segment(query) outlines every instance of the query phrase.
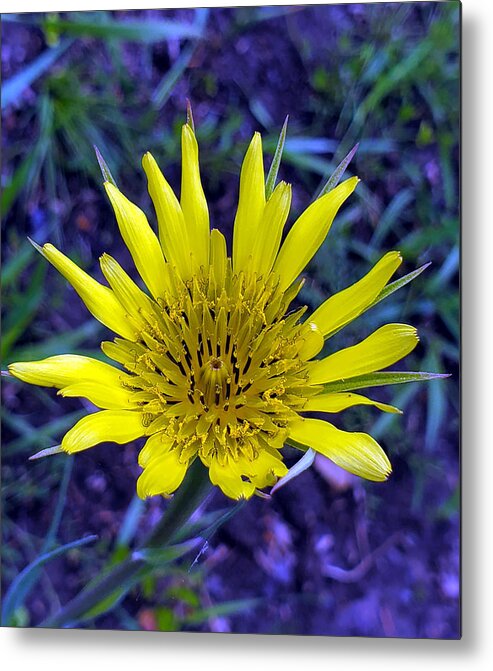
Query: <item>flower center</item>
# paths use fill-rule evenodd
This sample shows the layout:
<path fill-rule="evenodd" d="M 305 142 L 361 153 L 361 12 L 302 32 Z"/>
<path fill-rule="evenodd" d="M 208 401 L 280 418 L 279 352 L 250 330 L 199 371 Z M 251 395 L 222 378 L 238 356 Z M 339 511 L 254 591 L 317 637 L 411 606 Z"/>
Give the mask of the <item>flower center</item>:
<path fill-rule="evenodd" d="M 204 400 L 206 405 L 210 408 L 213 406 L 219 407 L 229 400 L 229 395 L 231 388 L 231 375 L 224 361 L 218 357 L 211 357 L 201 369 L 199 379 L 199 386 L 202 390 Z"/>
<path fill-rule="evenodd" d="M 149 433 L 164 431 L 185 460 L 198 453 L 205 458 L 212 455 L 223 461 L 229 456 L 236 460 L 242 454 L 254 459 L 259 448 L 281 447 L 287 434 L 286 425 L 303 406 L 307 396 L 317 392 L 306 384 L 306 358 L 303 353 L 312 334 L 300 321 L 304 308 L 286 315 L 287 308 L 299 290 L 299 284 L 283 292 L 278 289 L 277 279 L 272 273 L 265 278 L 232 273 L 230 264 L 221 278 L 216 277 L 213 265 L 204 273 L 185 284 L 176 274 L 170 272 L 170 292 L 152 306 L 152 312 L 142 314 L 148 324 L 136 344 L 118 338 L 105 349 L 107 354 L 124 365 L 133 375 L 133 397 L 142 410 Z"/>

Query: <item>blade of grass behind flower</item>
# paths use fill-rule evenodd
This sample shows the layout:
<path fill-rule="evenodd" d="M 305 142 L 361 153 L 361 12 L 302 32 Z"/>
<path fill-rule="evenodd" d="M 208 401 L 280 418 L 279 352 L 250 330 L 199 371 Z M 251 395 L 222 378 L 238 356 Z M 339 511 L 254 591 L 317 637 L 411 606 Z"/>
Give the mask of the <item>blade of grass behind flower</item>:
<path fill-rule="evenodd" d="M 12 617 L 18 607 L 22 605 L 32 586 L 31 585 L 32 574 L 40 569 L 49 562 L 73 549 L 90 543 L 97 539 L 97 535 L 91 535 L 63 545 L 49 552 L 44 553 L 38 557 L 32 562 L 20 573 L 16 577 L 12 583 L 3 600 L 2 615 L 2 625 L 7 627 L 11 623 Z"/>
<path fill-rule="evenodd" d="M 445 390 L 445 386 L 442 381 L 427 387 L 427 407 L 425 433 L 425 449 L 430 452 L 435 451 L 447 412 L 447 403 Z M 424 360 L 423 364 L 438 370 L 441 368 L 441 363 L 440 358 L 437 354 L 437 349 L 436 345 L 431 345 L 431 349 Z"/>
<path fill-rule="evenodd" d="M 145 502 L 136 495 L 135 494 L 128 507 L 118 533 L 116 544 L 117 549 L 122 547 L 127 548 L 129 547 L 134 537 L 145 508 Z"/>
<path fill-rule="evenodd" d="M 4 321 L 3 328 L 3 334 L 1 346 L 1 356 L 2 362 L 9 358 L 11 350 L 16 342 L 24 332 L 26 328 L 36 315 L 44 297 L 44 279 L 47 269 L 46 264 L 42 263 L 36 265 L 29 286 L 23 295 L 22 300 L 15 303 L 10 310 L 7 317 Z"/>
<path fill-rule="evenodd" d="M 34 254 L 33 248 L 29 243 L 25 242 L 11 255 L 11 257 L 3 266 L 1 275 L 2 283 L 2 288 L 4 292 L 8 288 L 18 279 L 20 275 L 26 268 L 33 258 Z"/>
<path fill-rule="evenodd" d="M 34 159 L 34 155 L 31 151 L 24 159 L 17 168 L 10 179 L 5 186 L 2 191 L 0 202 L 0 209 L 2 217 L 5 218 L 11 207 L 15 201 L 18 195 L 22 190 L 27 182 L 30 171 L 31 171 Z"/>
<path fill-rule="evenodd" d="M 374 248 L 378 248 L 385 237 L 394 227 L 401 214 L 410 204 L 415 198 L 415 194 L 413 188 L 403 188 L 394 197 L 379 218 L 378 224 L 376 228 L 369 244 Z"/>
<path fill-rule="evenodd" d="M 88 321 L 71 331 L 53 336 L 38 344 L 24 346 L 15 348 L 6 359 L 8 363 L 14 361 L 24 361 L 40 359 L 59 354 L 63 354 L 71 351 L 75 354 L 85 354 L 101 360 L 107 360 L 100 350 L 82 351 L 78 346 L 83 342 L 92 338 L 102 331 L 102 325 L 94 320 L 88 320 Z"/>
<path fill-rule="evenodd" d="M 256 598 L 242 599 L 225 602 L 195 611 L 186 616 L 185 622 L 189 624 L 199 624 L 211 618 L 232 615 L 246 610 L 250 610 L 258 606 L 262 602 L 262 598 Z"/>
<path fill-rule="evenodd" d="M 197 43 L 195 42 L 182 49 L 178 57 L 156 88 L 151 96 L 151 101 L 154 108 L 160 110 L 164 105 L 173 91 L 177 83 L 183 75 L 191 60 L 196 49 Z"/>
<path fill-rule="evenodd" d="M 101 20 L 91 20 L 92 12 L 80 15 L 74 15 L 75 19 L 69 21 L 55 17 L 51 17 L 41 23 L 41 27 L 47 27 L 62 34 L 78 37 L 89 37 L 107 40 L 121 40 L 133 42 L 153 43 L 170 39 L 180 39 L 197 38 L 201 36 L 202 32 L 200 28 L 196 23 L 163 19 L 143 20 L 129 20 L 125 21 L 113 19 L 106 16 Z"/>
<path fill-rule="evenodd" d="M 18 73 L 3 83 L 1 90 L 1 108 L 3 109 L 10 104 L 19 102 L 21 96 L 25 89 L 31 85 L 37 79 L 46 72 L 67 49 L 71 44 L 73 40 L 67 40 L 54 47 L 46 50 L 30 64 Z"/>

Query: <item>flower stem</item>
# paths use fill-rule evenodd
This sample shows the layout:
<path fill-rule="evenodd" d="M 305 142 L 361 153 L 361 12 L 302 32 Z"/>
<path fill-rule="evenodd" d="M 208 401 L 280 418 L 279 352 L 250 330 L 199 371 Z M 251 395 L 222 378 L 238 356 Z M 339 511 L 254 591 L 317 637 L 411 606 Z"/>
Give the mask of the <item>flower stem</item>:
<path fill-rule="evenodd" d="M 132 555 L 89 584 L 71 601 L 56 614 L 45 619 L 39 626 L 55 628 L 72 625 L 88 613 L 94 610 L 94 616 L 102 613 L 123 597 L 134 584 L 145 574 L 145 570 L 150 568 L 144 559 L 137 553 Z M 194 512 L 205 500 L 212 489 L 207 471 L 198 458 L 189 469 L 183 483 L 174 496 L 160 520 L 143 542 L 138 549 L 162 547 L 170 543 L 177 532 L 189 519 Z"/>

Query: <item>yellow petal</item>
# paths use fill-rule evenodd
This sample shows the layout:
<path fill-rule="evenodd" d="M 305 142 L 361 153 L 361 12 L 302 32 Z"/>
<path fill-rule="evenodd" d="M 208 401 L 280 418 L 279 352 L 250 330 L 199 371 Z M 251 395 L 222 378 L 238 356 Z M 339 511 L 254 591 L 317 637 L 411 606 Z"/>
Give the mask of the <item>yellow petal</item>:
<path fill-rule="evenodd" d="M 142 413 L 138 411 L 120 410 L 104 410 L 84 417 L 76 423 L 74 427 L 67 432 L 62 441 L 61 446 L 63 451 L 72 453 L 87 449 L 101 442 L 113 442 L 121 444 L 129 442 L 144 435 L 145 429 L 142 423 Z"/>
<path fill-rule="evenodd" d="M 362 395 L 346 392 L 339 393 L 322 393 L 310 398 L 303 407 L 303 412 L 320 412 L 337 413 L 345 409 L 358 405 L 372 405 L 385 412 L 401 414 L 400 410 L 393 406 L 370 399 Z"/>
<path fill-rule="evenodd" d="M 198 144 L 193 129 L 186 123 L 182 128 L 182 163 L 181 206 L 190 240 L 192 244 L 193 259 L 197 267 L 207 267 L 209 263 L 209 239 L 210 233 L 208 208 L 201 181 L 199 163 Z"/>
<path fill-rule="evenodd" d="M 212 229 L 210 239 L 210 252 L 211 264 L 213 267 L 215 280 L 218 287 L 224 286 L 227 266 L 227 249 L 225 237 L 218 229 Z"/>
<path fill-rule="evenodd" d="M 158 456 L 161 456 L 168 452 L 174 443 L 174 440 L 161 431 L 150 436 L 138 456 L 138 464 L 143 468 L 152 460 Z"/>
<path fill-rule="evenodd" d="M 137 484 L 137 493 L 139 497 L 143 499 L 150 496 L 159 495 L 167 496 L 173 493 L 179 486 L 183 480 L 187 470 L 188 462 L 182 463 L 179 461 L 180 452 L 175 449 L 159 455 L 147 463 L 143 472 L 138 479 Z"/>
<path fill-rule="evenodd" d="M 363 341 L 351 347 L 344 349 L 318 361 L 309 364 L 309 380 L 311 384 L 321 384 L 378 371 L 400 360 L 415 348 L 419 340 L 416 329 L 410 326 L 402 324 L 389 324 L 380 328 Z"/>
<path fill-rule="evenodd" d="M 124 308 L 139 325 L 142 330 L 148 329 L 148 323 L 143 316 L 147 315 L 152 319 L 153 309 L 151 300 L 135 283 L 123 269 L 117 261 L 109 255 L 105 253 L 100 258 L 100 263 L 102 271 L 111 288 L 114 292 L 117 298 Z"/>
<path fill-rule="evenodd" d="M 265 205 L 265 182 L 262 149 L 262 142 L 260 134 L 256 132 L 253 137 L 245 156 L 241 169 L 238 207 L 235 218 L 233 234 L 233 252 L 232 259 L 234 271 L 247 270 L 249 261 Z"/>
<path fill-rule="evenodd" d="M 165 281 L 166 273 L 164 257 L 158 240 L 151 228 L 143 211 L 130 201 L 114 186 L 108 182 L 104 183 L 105 188 L 114 210 L 122 237 L 133 258 L 136 268 L 152 295 L 156 298 L 164 296 L 166 285 Z"/>
<path fill-rule="evenodd" d="M 242 475 L 234 461 L 227 458 L 226 463 L 222 466 L 215 457 L 205 464 L 209 467 L 209 476 L 212 483 L 220 488 L 226 496 L 236 500 L 243 499 L 249 499 L 253 494 L 255 490 L 255 485 L 242 479 Z"/>
<path fill-rule="evenodd" d="M 390 462 L 382 449 L 372 437 L 364 433 L 355 433 L 343 431 L 322 420 L 314 419 L 301 419 L 289 424 L 289 436 L 295 441 L 313 449 L 330 459 L 339 466 L 356 475 L 372 481 L 383 481 L 387 479 L 392 470 Z"/>
<path fill-rule="evenodd" d="M 307 361 L 318 354 L 322 349 L 324 345 L 324 338 L 317 325 L 312 322 L 310 317 L 310 322 L 305 322 L 301 334 L 303 338 L 303 343 L 299 351 L 299 356 L 303 361 Z"/>
<path fill-rule="evenodd" d="M 249 460 L 246 458 L 240 458 L 238 462 L 238 466 L 243 476 L 247 476 L 255 486 L 256 488 L 261 489 L 267 486 L 272 486 L 276 482 L 278 478 L 284 476 L 288 470 L 286 466 L 279 457 L 281 456 L 273 454 L 262 449 L 255 460 Z"/>
<path fill-rule="evenodd" d="M 8 366 L 9 372 L 16 377 L 27 383 L 49 387 L 62 388 L 79 382 L 97 380 L 106 386 L 117 386 L 126 381 L 130 381 L 130 376 L 110 365 L 92 358 L 78 355 L 57 355 L 38 361 L 13 363 Z"/>
<path fill-rule="evenodd" d="M 285 224 L 289 213 L 291 202 L 291 185 L 281 181 L 276 187 L 266 204 L 253 248 L 253 259 L 252 270 L 260 275 L 265 275 L 271 271 L 273 265 L 278 252 L 281 240 L 283 228 Z"/>
<path fill-rule="evenodd" d="M 295 222 L 288 234 L 282 246 L 274 266 L 274 270 L 281 278 L 280 287 L 284 290 L 291 285 L 315 254 L 325 239 L 339 208 L 354 190 L 359 180 L 356 176 L 345 181 L 334 189 L 312 203 Z"/>
<path fill-rule="evenodd" d="M 76 291 L 85 304 L 87 308 L 95 318 L 116 333 L 130 340 L 137 340 L 137 330 L 129 318 L 125 310 L 112 291 L 95 280 L 51 244 L 47 243 L 39 250 L 48 261 L 63 275 Z"/>
<path fill-rule="evenodd" d="M 399 252 L 393 251 L 386 254 L 370 271 L 367 275 L 357 282 L 327 299 L 313 314 L 310 319 L 318 325 L 323 335 L 327 337 L 337 331 L 356 318 L 369 307 L 380 293 L 401 263 L 402 258 Z"/>
<path fill-rule="evenodd" d="M 151 153 L 146 153 L 143 158 L 142 164 L 148 180 L 148 189 L 157 215 L 160 242 L 167 261 L 176 267 L 182 279 L 189 279 L 191 275 L 190 241 L 181 206 L 172 189 L 164 177 Z"/>
<path fill-rule="evenodd" d="M 75 383 L 62 388 L 58 393 L 64 397 L 81 397 L 87 399 L 96 406 L 102 409 L 129 409 L 137 407 L 137 402 L 133 402 L 134 392 L 130 389 L 124 387 L 120 384 L 114 385 L 107 385 L 98 380 L 84 381 Z"/>

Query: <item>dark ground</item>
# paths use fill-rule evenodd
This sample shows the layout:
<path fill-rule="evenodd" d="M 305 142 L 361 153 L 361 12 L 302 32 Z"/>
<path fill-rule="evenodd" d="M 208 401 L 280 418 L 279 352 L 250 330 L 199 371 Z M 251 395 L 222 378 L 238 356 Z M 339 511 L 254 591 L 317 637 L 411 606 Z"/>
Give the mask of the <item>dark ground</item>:
<path fill-rule="evenodd" d="M 389 454 L 395 471 L 387 484 L 365 483 L 334 468 L 324 458 L 268 500 L 253 499 L 218 531 L 190 571 L 193 556 L 174 572 L 137 587 L 115 610 L 83 624 L 90 627 L 358 636 L 457 638 L 459 634 L 458 267 L 458 28 L 456 2 L 284 8 L 210 10 L 200 40 L 173 39 L 147 44 L 91 35 L 76 38 L 62 58 L 3 110 L 2 146 L 4 299 L 3 363 L 64 352 L 95 353 L 107 333 L 92 322 L 59 276 L 36 259 L 24 242 L 27 234 L 41 244 L 49 239 L 98 276 L 96 258 L 105 250 L 128 262 L 102 189 L 90 146 L 97 141 L 124 192 L 149 210 L 139 160 L 148 148 L 157 156 L 174 186 L 179 186 L 179 130 L 187 97 L 192 100 L 200 145 L 204 183 L 214 224 L 229 233 L 234 214 L 240 161 L 251 132 L 261 129 L 266 146 L 271 149 L 286 113 L 290 114 L 289 137 L 302 139 L 287 150 L 280 177 L 293 183 L 293 210 L 298 213 L 355 140 L 362 143 L 351 169 L 364 180 L 358 198 L 344 211 L 310 269 L 303 298 L 312 308 L 322 297 L 360 277 L 385 250 L 399 248 L 406 259 L 404 273 L 431 259 L 434 267 L 394 299 L 344 331 L 337 343 L 351 344 L 385 321 L 405 321 L 419 327 L 422 343 L 406 364 L 410 370 L 450 371 L 450 380 L 380 394 L 406 411 L 402 417 L 379 417 L 376 410 L 348 410 L 340 425 L 373 433 Z M 16 611 L 15 624 L 35 626 L 78 592 L 108 558 L 134 493 L 138 446 L 103 445 L 77 456 L 70 474 L 62 457 L 30 463 L 27 456 L 59 439 L 81 411 L 81 401 L 57 398 L 55 393 L 8 381 L 3 383 L 3 590 L 40 551 L 54 514 L 63 468 L 70 480 L 57 540 L 62 544 L 94 532 L 99 540 L 50 563 L 25 605 Z M 39 27 L 40 14 L 27 23 L 2 22 L 2 81 L 18 74 L 64 32 L 55 22 Z M 136 539 L 155 521 L 165 503 L 154 499 L 133 517 Z M 161 87 L 162 78 L 189 47 L 191 56 L 172 87 Z M 165 16 L 191 22 L 194 10 L 137 13 L 146 20 Z M 208 511 L 229 505 L 218 492 L 208 504 Z M 122 11 L 113 17 L 121 23 L 135 16 Z"/>

